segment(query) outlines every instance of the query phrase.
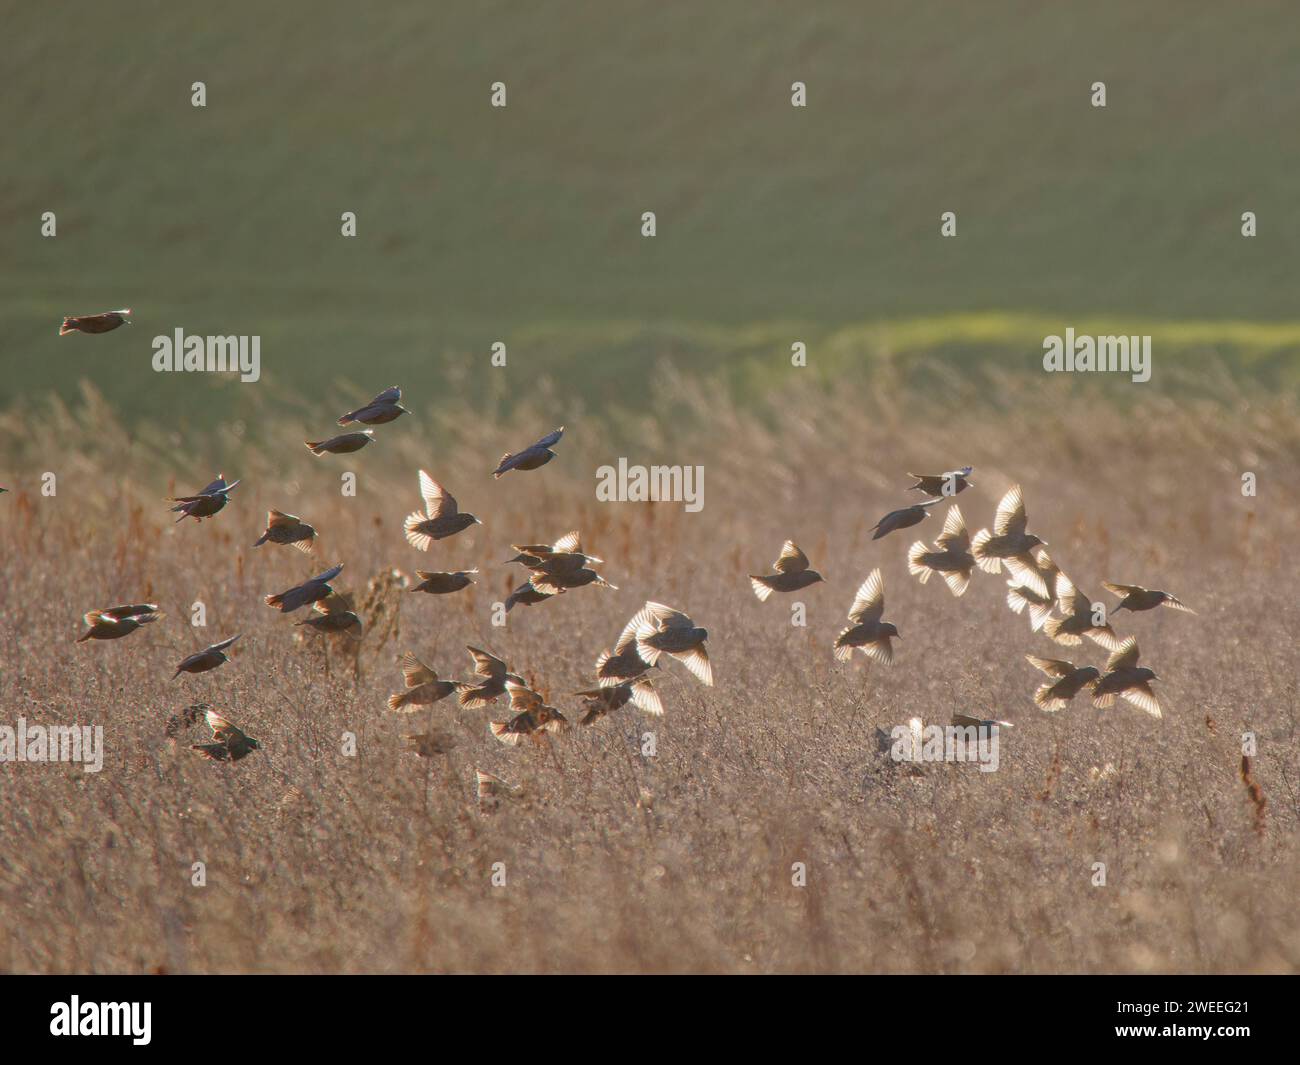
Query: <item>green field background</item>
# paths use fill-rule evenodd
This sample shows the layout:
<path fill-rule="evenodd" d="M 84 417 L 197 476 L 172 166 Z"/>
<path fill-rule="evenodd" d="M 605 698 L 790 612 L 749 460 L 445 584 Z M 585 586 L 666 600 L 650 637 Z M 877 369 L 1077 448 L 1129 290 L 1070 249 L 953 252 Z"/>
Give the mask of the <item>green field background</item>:
<path fill-rule="evenodd" d="M 0 187 L 0 401 L 5 407 L 90 380 L 122 411 L 203 421 L 290 400 L 402 383 L 413 405 L 493 390 L 506 400 L 546 377 L 594 409 L 636 408 L 662 360 L 761 386 L 787 365 L 791 341 L 808 342 L 813 373 L 865 372 L 878 357 L 996 358 L 1010 369 L 1038 367 L 1045 332 L 1151 332 L 1160 360 L 1218 358 L 1235 370 L 1294 383 L 1300 350 L 1295 274 L 1300 251 L 1300 10 L 1288 3 L 654 3 L 620 3 L 6 4 Z M 261 335 L 264 382 L 248 387 L 149 371 L 150 339 L 182 326 L 188 333 Z M 104 337 L 56 337 L 60 315 L 132 306 L 136 325 Z M 509 374 L 490 376 L 487 353 L 497 339 L 509 345 Z M 939 238 L 940 212 L 958 212 L 958 237 Z M 358 238 L 340 236 L 340 213 L 358 213 Z M 57 212 L 58 238 L 40 237 L 40 214 Z M 508 85 L 508 108 L 488 106 L 493 81 Z M 790 84 L 807 82 L 808 107 L 790 107 Z M 1242 211 L 1257 212 L 1259 236 L 1239 235 Z M 1089 106 L 1092 82 L 1107 83 L 1108 107 Z M 658 236 L 640 236 L 640 214 L 657 212 Z M 206 82 L 208 107 L 191 107 L 190 85 Z"/>

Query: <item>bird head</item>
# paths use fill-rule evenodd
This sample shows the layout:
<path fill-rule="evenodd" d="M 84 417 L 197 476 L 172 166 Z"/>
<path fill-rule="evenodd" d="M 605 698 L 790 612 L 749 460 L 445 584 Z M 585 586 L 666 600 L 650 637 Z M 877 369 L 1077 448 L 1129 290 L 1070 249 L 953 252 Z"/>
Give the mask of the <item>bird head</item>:
<path fill-rule="evenodd" d="M 887 635 L 901 639 L 901 635 L 893 623 L 882 623 L 882 632 Z"/>
<path fill-rule="evenodd" d="M 1045 547 L 1049 546 L 1046 541 L 1033 534 L 1027 534 L 1026 539 L 1030 548 L 1037 546 L 1041 546 Z"/>

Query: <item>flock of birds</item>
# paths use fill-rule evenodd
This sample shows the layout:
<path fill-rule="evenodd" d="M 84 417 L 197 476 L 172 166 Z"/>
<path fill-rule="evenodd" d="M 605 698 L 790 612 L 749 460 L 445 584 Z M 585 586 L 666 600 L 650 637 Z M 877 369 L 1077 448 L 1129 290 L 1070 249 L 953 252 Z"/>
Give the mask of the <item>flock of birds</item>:
<path fill-rule="evenodd" d="M 1090 691 L 1095 707 L 1108 709 L 1119 696 L 1158 719 L 1162 712 L 1151 669 L 1140 666 L 1137 638 L 1120 639 L 1106 617 L 1122 610 L 1141 612 L 1163 606 L 1192 613 L 1168 592 L 1106 581 L 1102 585 L 1121 600 L 1109 613 L 1082 591 L 1055 565 L 1043 540 L 1030 532 L 1020 485 L 1005 492 L 991 527 L 970 535 L 954 497 L 972 485 L 970 466 L 939 474 L 916 475 L 910 488 L 930 497 L 887 514 L 873 527 L 873 540 L 922 523 L 938 505 L 949 504 L 941 533 L 930 547 L 918 540 L 907 552 L 908 570 L 922 585 L 938 573 L 954 597 L 962 597 L 976 568 L 995 575 L 1008 570 L 1007 606 L 1057 644 L 1078 647 L 1085 637 L 1111 652 L 1103 668 L 1029 654 L 1026 659 L 1050 678 L 1033 695 L 1044 711 L 1059 711 L 1084 689 Z M 705 630 L 681 610 L 649 600 L 626 624 L 615 644 L 596 659 L 594 687 L 575 693 L 582 701 L 582 726 L 631 704 L 654 716 L 665 712 L 661 696 L 649 674 L 667 656 L 677 660 L 703 685 L 714 684 Z M 489 721 L 490 733 L 506 745 L 545 738 L 569 727 L 569 722 L 501 658 L 481 648 L 468 647 L 473 667 L 472 680 L 447 680 L 409 651 L 401 661 L 405 688 L 387 699 L 391 711 L 408 713 L 454 696 L 465 709 L 481 709 L 506 696 L 511 712 L 507 719 Z M 549 544 L 512 545 L 516 554 L 504 564 L 519 564 L 528 575 L 508 596 L 504 609 L 535 605 L 586 585 L 614 588 L 594 567 L 603 561 L 584 552 L 578 531 Z M 311 615 L 297 624 L 324 634 L 359 638 L 364 626 L 349 597 L 331 585 L 344 568 L 341 562 L 289 589 L 265 596 L 265 605 L 287 614 L 311 606 Z M 898 629 L 884 618 L 884 581 L 878 567 L 860 585 L 833 648 L 836 660 L 848 661 L 855 650 L 883 665 L 892 664 Z M 406 517 L 403 530 L 410 545 L 421 551 L 482 522 L 461 509 L 449 491 L 424 470 L 418 472 L 423 506 Z M 760 602 L 825 582 L 796 543 L 786 540 L 769 574 L 750 575 L 751 588 Z M 156 604 L 137 603 L 89 611 L 79 641 L 121 639 L 163 617 Z M 190 747 L 211 760 L 239 761 L 260 744 L 206 704 L 201 703 L 213 740 Z M 169 498 L 177 522 L 212 518 L 225 508 L 239 482 L 219 476 L 196 494 Z M 272 509 L 255 548 L 270 542 L 313 554 L 317 530 L 295 515 Z M 394 385 L 338 419 L 338 425 L 384 425 L 410 412 L 401 405 L 401 389 Z M 522 450 L 504 455 L 491 476 L 538 469 L 552 460 L 565 428 L 560 427 Z M 450 572 L 417 570 L 412 592 L 451 595 L 473 584 L 477 569 Z M 183 658 L 173 676 L 207 673 L 225 664 L 237 634 Z M 105 333 L 129 321 L 127 310 L 65 318 L 60 332 Z M 305 444 L 316 455 L 353 453 L 373 441 L 374 429 L 367 428 Z M 447 738 L 432 732 L 404 737 L 417 754 L 428 755 L 448 750 Z M 478 771 L 479 798 L 509 789 L 500 779 Z"/>

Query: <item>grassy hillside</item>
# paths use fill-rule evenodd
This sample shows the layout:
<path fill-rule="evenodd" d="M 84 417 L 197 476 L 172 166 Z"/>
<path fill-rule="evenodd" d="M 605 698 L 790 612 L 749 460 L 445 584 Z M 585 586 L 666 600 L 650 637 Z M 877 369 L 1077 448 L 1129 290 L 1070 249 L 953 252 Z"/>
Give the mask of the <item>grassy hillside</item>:
<path fill-rule="evenodd" d="M 1208 347 L 1236 354 L 1232 322 L 1291 322 L 1300 222 L 1293 209 L 1300 56 L 1288 4 L 1254 4 L 1248 19 L 1208 3 L 1098 4 L 1079 11 L 1039 4 L 674 4 L 404 3 L 361 16 L 354 5 L 21 5 L 7 14 L 3 169 L 0 173 L 0 399 L 94 379 L 117 402 L 204 414 L 192 390 L 147 372 L 148 338 L 171 331 L 261 334 L 269 381 L 313 390 L 339 377 L 435 389 L 446 366 L 484 360 L 492 340 L 509 342 L 516 390 L 541 371 L 599 402 L 610 399 L 626 375 L 668 355 L 710 365 L 788 348 L 790 335 L 816 342 L 920 321 L 941 347 L 1016 355 L 963 330 L 981 315 L 1195 323 Z M 132 305 L 142 328 L 87 344 L 54 336 L 60 314 Z M 1260 236 L 1238 236 L 1241 211 L 1258 212 Z M 941 211 L 958 212 L 958 237 L 939 239 Z M 358 238 L 339 236 L 341 211 L 358 212 Z M 809 107 L 790 107 L 791 81 L 808 83 Z M 58 238 L 39 237 L 40 213 L 57 212 Z M 507 83 L 509 107 L 488 107 L 489 85 Z M 658 237 L 638 235 L 643 210 L 658 212 Z M 1089 85 L 1107 82 L 1108 107 L 1089 107 Z M 207 82 L 208 107 L 190 107 L 190 85 Z M 1291 339 L 1273 353 L 1294 364 Z"/>

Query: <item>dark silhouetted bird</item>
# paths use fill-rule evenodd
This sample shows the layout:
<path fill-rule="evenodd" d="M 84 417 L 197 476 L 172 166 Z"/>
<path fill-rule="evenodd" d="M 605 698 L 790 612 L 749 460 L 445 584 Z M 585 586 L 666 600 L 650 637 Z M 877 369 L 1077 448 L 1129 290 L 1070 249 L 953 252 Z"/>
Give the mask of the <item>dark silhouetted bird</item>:
<path fill-rule="evenodd" d="M 485 651 L 471 646 L 467 649 L 475 663 L 475 674 L 484 679 L 478 685 L 460 681 L 457 685 L 459 705 L 468 709 L 478 709 L 487 705 L 505 693 L 508 682 L 525 685 L 523 678 L 509 671 L 507 664 L 501 659 Z"/>
<path fill-rule="evenodd" d="M 540 439 L 536 443 L 517 453 L 508 453 L 503 456 L 498 466 L 493 472 L 493 476 L 498 479 L 510 470 L 531 470 L 539 468 L 549 462 L 556 454 L 550 449 L 560 440 L 565 428 L 561 427 Z"/>
<path fill-rule="evenodd" d="M 449 493 L 424 470 L 419 470 L 420 492 L 425 502 L 425 512 L 413 511 L 405 520 L 404 528 L 408 543 L 422 551 L 427 551 L 433 541 L 443 539 L 481 522 L 472 514 L 459 512 L 457 502 Z"/>
<path fill-rule="evenodd" d="M 202 673 L 215 669 L 229 660 L 225 652 L 239 637 L 239 633 L 221 642 L 211 645 L 200 651 L 186 657 L 178 666 L 173 676 L 173 680 L 183 672 L 194 674 Z"/>
<path fill-rule="evenodd" d="M 474 583 L 472 575 L 478 573 L 477 568 L 465 571 L 444 572 L 416 570 L 416 575 L 420 578 L 420 582 L 412 587 L 409 591 L 440 595 L 453 593 L 463 589 Z"/>
<path fill-rule="evenodd" d="M 457 682 L 440 679 L 436 672 L 416 657 L 413 652 L 407 651 L 402 658 L 406 691 L 390 695 L 387 703 L 389 710 L 411 712 L 418 707 L 431 705 L 447 697 L 458 689 Z"/>
<path fill-rule="evenodd" d="M 368 425 L 384 424 L 392 421 L 409 411 L 400 405 L 401 389 L 397 386 L 392 386 L 378 394 L 367 404 L 340 417 L 336 423 L 342 427 L 355 422 Z"/>
<path fill-rule="evenodd" d="M 217 478 L 197 494 L 192 496 L 170 497 L 168 501 L 179 504 L 170 508 L 171 512 L 181 512 L 181 517 L 175 520 L 179 523 L 186 517 L 191 517 L 198 521 L 216 514 L 229 502 L 229 494 L 241 481 L 227 483 L 222 473 Z"/>
<path fill-rule="evenodd" d="M 918 479 L 908 490 L 920 490 L 927 495 L 948 498 L 954 496 L 975 483 L 968 478 L 973 471 L 973 467 L 967 466 L 960 469 L 934 475 L 923 475 L 912 473 L 907 475 Z"/>
<path fill-rule="evenodd" d="M 128 308 L 119 310 L 89 315 L 64 317 L 59 333 L 60 336 L 75 332 L 91 334 L 99 334 L 111 331 L 125 324 L 130 324 L 129 315 L 133 312 Z"/>
<path fill-rule="evenodd" d="M 636 646 L 638 655 L 650 666 L 657 665 L 660 654 L 666 653 L 682 662 L 693 675 L 704 684 L 710 686 L 714 683 L 711 665 L 705 645 L 708 635 L 707 630 L 696 626 L 685 613 L 660 603 L 648 601 L 636 617 Z"/>
<path fill-rule="evenodd" d="M 660 717 L 664 711 L 661 697 L 648 677 L 638 678 L 574 693 L 583 700 L 583 715 L 579 723 L 585 726 L 590 725 L 604 716 L 621 708 L 631 702 L 646 713 Z"/>
<path fill-rule="evenodd" d="M 1044 711 L 1053 712 L 1063 709 L 1076 694 L 1085 688 L 1090 688 L 1097 682 L 1101 675 L 1099 670 L 1091 666 L 1077 667 L 1071 662 L 1027 655 L 1026 660 L 1053 680 L 1040 686 L 1034 694 L 1034 701 Z"/>
<path fill-rule="evenodd" d="M 88 628 L 76 641 L 119 639 L 128 635 L 144 625 L 154 622 L 163 616 L 156 604 L 141 603 L 115 606 L 105 609 L 91 611 L 85 614 L 83 619 Z"/>
<path fill-rule="evenodd" d="M 508 721 L 490 721 L 489 726 L 492 735 L 503 743 L 513 746 L 517 745 L 526 737 L 537 739 L 552 733 L 560 732 L 568 727 L 567 718 L 557 709 L 546 704 L 539 694 L 521 682 L 508 678 L 506 684 L 515 716 Z"/>
<path fill-rule="evenodd" d="M 266 604 L 285 613 L 292 612 L 306 605 L 325 599 L 333 593 L 333 589 L 329 582 L 339 575 L 344 564 L 338 564 L 325 572 L 281 593 L 265 596 Z"/>
<path fill-rule="evenodd" d="M 972 553 L 978 565 L 987 572 L 1000 573 L 1003 562 L 1020 584 L 1031 588 L 1040 595 L 1047 596 L 1051 593 L 1038 571 L 1032 551 L 1034 547 L 1047 544 L 1038 537 L 1026 532 L 1027 518 L 1020 485 L 1015 485 L 1002 497 L 995 515 L 993 533 L 983 528 L 972 539 Z"/>
<path fill-rule="evenodd" d="M 1136 638 L 1130 636 L 1115 650 L 1106 663 L 1106 672 L 1096 684 L 1093 690 L 1094 706 L 1104 709 L 1112 706 L 1116 695 L 1123 697 L 1145 712 L 1156 718 L 1162 718 L 1162 710 L 1159 700 L 1150 687 L 1150 681 L 1159 679 L 1155 672 L 1145 667 L 1138 667 L 1139 651 Z"/>
<path fill-rule="evenodd" d="M 325 453 L 338 454 L 344 454 L 358 451 L 372 442 L 374 435 L 373 430 L 365 430 L 338 435 L 322 441 L 305 441 L 305 445 L 312 453 L 318 457 Z"/>
<path fill-rule="evenodd" d="M 624 627 L 612 653 L 608 650 L 603 650 L 596 660 L 596 672 L 599 684 L 603 686 L 612 686 L 639 677 L 651 668 L 638 652 L 636 637 L 641 615 L 637 614 Z"/>
<path fill-rule="evenodd" d="M 932 499 L 891 512 L 882 518 L 874 527 L 873 540 L 879 539 L 894 531 L 918 524 L 928 516 L 928 508 L 944 501 L 941 499 Z"/>
<path fill-rule="evenodd" d="M 260 742 L 249 736 L 223 716 L 215 711 L 208 708 L 205 715 L 206 722 L 213 735 L 213 742 L 191 745 L 191 749 L 210 760 L 221 761 L 238 761 L 254 751 L 262 748 Z"/>
<path fill-rule="evenodd" d="M 963 515 L 956 503 L 949 508 L 941 535 L 934 541 L 935 550 L 929 550 L 923 542 L 917 540 L 908 551 L 908 571 L 924 585 L 934 571 L 940 573 L 954 597 L 959 597 L 965 592 L 976 564 L 970 549 L 970 537 L 965 525 Z"/>
<path fill-rule="evenodd" d="M 306 554 L 311 554 L 314 549 L 316 530 L 296 516 L 272 509 L 268 513 L 266 530 L 253 546 L 256 547 L 268 542 L 281 545 L 289 545 Z"/>
<path fill-rule="evenodd" d="M 787 593 L 799 590 L 824 580 L 821 574 L 811 568 L 806 554 L 791 540 L 786 540 L 783 545 L 779 556 L 773 564 L 774 575 L 750 575 L 751 586 L 759 601 L 766 601 L 773 592 Z"/>
<path fill-rule="evenodd" d="M 1120 640 L 1109 623 L 1103 620 L 1098 624 L 1098 618 L 1105 619 L 1105 608 L 1099 603 L 1095 609 L 1091 597 L 1076 588 L 1067 575 L 1058 571 L 1055 577 L 1055 589 L 1058 607 L 1063 617 L 1047 617 L 1042 630 L 1049 638 L 1064 645 L 1078 645 L 1084 635 L 1111 651 L 1120 645 Z"/>
<path fill-rule="evenodd" d="M 1111 612 L 1112 614 L 1124 609 L 1134 612 L 1147 611 L 1163 605 L 1173 609 L 1195 615 L 1195 611 L 1167 592 L 1147 589 L 1140 586 L 1121 584 L 1103 581 L 1102 586 L 1122 600 Z"/>
<path fill-rule="evenodd" d="M 354 609 L 351 596 L 339 593 L 332 593 L 325 598 L 314 602 L 311 616 L 295 623 L 296 626 L 304 626 L 314 632 L 326 635 L 345 635 L 354 640 L 362 639 L 364 629 L 362 620 Z"/>
<path fill-rule="evenodd" d="M 853 649 L 857 648 L 874 660 L 882 664 L 890 664 L 893 660 L 892 638 L 900 637 L 894 624 L 883 621 L 884 597 L 882 572 L 878 568 L 873 570 L 859 588 L 848 615 L 853 624 L 841 632 L 835 642 L 835 658 L 845 662 L 851 657 Z"/>

